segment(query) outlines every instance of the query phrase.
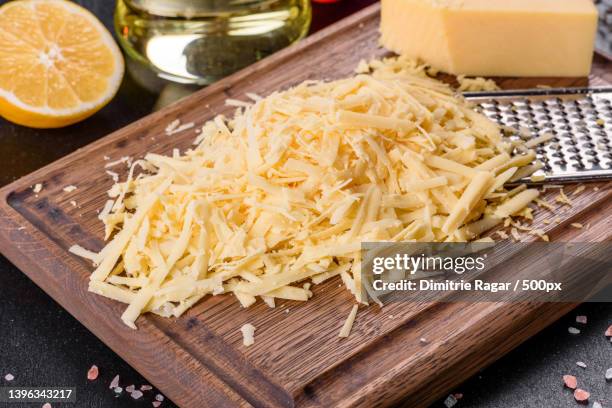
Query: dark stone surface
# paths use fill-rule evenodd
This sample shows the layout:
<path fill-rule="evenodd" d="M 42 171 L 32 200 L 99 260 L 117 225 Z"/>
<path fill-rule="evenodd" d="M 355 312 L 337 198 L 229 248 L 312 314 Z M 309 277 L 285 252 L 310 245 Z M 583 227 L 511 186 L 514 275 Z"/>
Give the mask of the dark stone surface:
<path fill-rule="evenodd" d="M 2 377 L 11 372 L 16 378 L 10 385 L 25 386 L 77 386 L 77 407 L 150 407 L 154 392 L 146 392 L 141 400 L 135 401 L 125 394 L 117 399 L 107 385 L 115 375 L 120 373 L 122 386 L 147 384 L 145 380 L 4 258 L 0 257 L 0 386 L 9 385 Z M 592 393 L 591 401 L 600 400 L 605 408 L 612 406 L 612 384 L 605 382 L 604 371 L 612 365 L 612 345 L 602 334 L 612 322 L 612 306 L 608 304 L 585 304 L 577 311 L 588 316 L 589 322 L 579 336 L 572 336 L 567 331 L 568 325 L 574 325 L 575 312 L 570 314 L 470 380 L 455 391 L 465 394 L 456 407 L 576 407 L 570 393 L 562 387 L 562 375 L 568 373 L 576 375 L 580 385 Z M 108 106 L 88 120 L 65 129 L 44 131 L 22 128 L 0 119 L 0 185 L 6 184 L 88 143 L 149 113 L 157 97 L 140 89 L 126 76 L 120 92 Z M 374 0 L 344 0 L 334 5 L 316 5 L 313 28 L 318 29 L 368 4 Z M 94 12 L 109 28 L 112 23 L 113 4 L 112 0 L 83 0 L 79 2 Z M 93 363 L 100 367 L 100 377 L 94 382 L 87 381 L 86 372 Z M 575 361 L 583 361 L 589 366 L 584 370 L 576 366 Z M 76 404 L 53 404 L 53 407 L 72 406 Z M 169 400 L 161 406 L 174 407 Z"/>

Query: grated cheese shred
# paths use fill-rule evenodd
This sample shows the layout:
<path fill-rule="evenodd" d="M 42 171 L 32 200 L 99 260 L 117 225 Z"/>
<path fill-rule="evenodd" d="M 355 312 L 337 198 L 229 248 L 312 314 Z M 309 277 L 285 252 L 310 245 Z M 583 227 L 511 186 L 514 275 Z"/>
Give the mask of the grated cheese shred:
<path fill-rule="evenodd" d="M 487 79 L 480 77 L 473 78 L 469 78 L 464 75 L 459 75 L 457 79 L 459 86 L 458 90 L 462 92 L 472 92 L 491 91 L 495 91 L 500 89 L 498 85 L 491 79 Z"/>
<path fill-rule="evenodd" d="M 90 278 L 90 291 L 129 304 L 121 317 L 125 324 L 134 329 L 137 317 L 146 312 L 178 317 L 205 296 L 233 293 L 244 308 L 260 299 L 273 308 L 275 299 L 307 300 L 313 295 L 309 283 L 317 284 L 338 275 L 358 302 L 365 303 L 360 274 L 360 242 L 375 241 L 457 242 L 473 239 L 512 216 L 531 214 L 522 210 L 539 195 L 525 186 L 508 193 L 503 184 L 523 167 L 533 164 L 535 152 L 515 149 L 508 144 L 499 126 L 475 110 L 449 86 L 427 76 L 424 68 L 401 58 L 368 61 L 368 73 L 330 82 L 309 81 L 265 97 L 247 95 L 253 103 L 229 102 L 238 108 L 231 119 L 219 116 L 204 124 L 193 148 L 166 156 L 150 154 L 132 164 L 127 179 L 112 186 L 109 199 L 98 216 L 105 223 L 107 245 L 96 255 L 77 248 L 71 251 L 91 259 L 97 267 Z M 348 333 L 357 310 L 355 305 L 342 333 Z M 165 132 L 177 132 L 181 123 L 174 121 Z M 143 172 L 134 174 L 137 163 Z"/>
<path fill-rule="evenodd" d="M 243 345 L 248 347 L 249 346 L 253 345 L 255 341 L 254 340 L 255 329 L 256 329 L 252 324 L 248 323 L 244 325 L 243 325 L 240 330 L 242 334 L 243 338 Z"/>
<path fill-rule="evenodd" d="M 573 206 L 573 204 L 572 202 L 567 196 L 564 192 L 563 188 L 561 188 L 559 192 L 559 195 L 555 197 L 555 201 L 563 205 Z"/>
<path fill-rule="evenodd" d="M 352 309 L 342 327 L 340 331 L 338 336 L 342 338 L 350 337 L 349 336 L 356 317 L 358 309 L 358 305 L 353 305 Z"/>

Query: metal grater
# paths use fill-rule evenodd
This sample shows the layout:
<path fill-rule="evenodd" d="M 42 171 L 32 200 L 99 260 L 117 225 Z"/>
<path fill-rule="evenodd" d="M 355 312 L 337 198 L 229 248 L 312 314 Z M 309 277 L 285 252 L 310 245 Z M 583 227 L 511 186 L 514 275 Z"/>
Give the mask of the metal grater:
<path fill-rule="evenodd" d="M 554 182 L 559 183 L 581 181 L 600 181 L 612 178 L 612 87 L 605 88 L 569 88 L 469 93 L 463 94 L 471 101 L 477 104 L 485 115 L 500 124 L 515 128 L 526 127 L 534 136 L 547 132 L 554 134 L 555 138 L 536 148 L 538 158 L 545 166 L 533 175 L 546 177 L 542 182 Z M 535 184 L 529 179 L 524 179 L 520 181 Z"/>

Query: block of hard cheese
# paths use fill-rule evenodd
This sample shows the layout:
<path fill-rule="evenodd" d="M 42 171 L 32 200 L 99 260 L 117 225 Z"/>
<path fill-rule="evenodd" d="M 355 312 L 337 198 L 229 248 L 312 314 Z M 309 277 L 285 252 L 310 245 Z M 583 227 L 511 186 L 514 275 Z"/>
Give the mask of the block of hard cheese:
<path fill-rule="evenodd" d="M 587 76 L 590 72 L 597 26 L 597 11 L 592 0 L 382 0 L 381 33 L 382 45 L 399 54 L 421 60 L 444 72 L 477 76 L 511 76 L 574 77 Z"/>

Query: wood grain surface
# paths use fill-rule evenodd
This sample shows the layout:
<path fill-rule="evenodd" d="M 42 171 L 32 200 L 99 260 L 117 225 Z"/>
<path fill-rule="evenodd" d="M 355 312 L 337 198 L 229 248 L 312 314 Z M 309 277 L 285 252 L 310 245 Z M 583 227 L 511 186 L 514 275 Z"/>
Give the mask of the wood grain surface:
<path fill-rule="evenodd" d="M 313 300 L 303 303 L 286 301 L 272 310 L 260 302 L 244 310 L 232 296 L 207 297 L 178 320 L 146 315 L 137 321 L 139 330 L 133 331 L 122 324 L 119 317 L 125 306 L 86 291 L 91 264 L 66 252 L 75 243 L 96 250 L 102 248 L 103 225 L 96 217 L 112 181 L 104 171 L 104 155 L 116 159 L 124 156 L 141 157 L 147 152 L 170 153 L 173 147 L 188 148 L 197 134 L 190 130 L 168 137 L 163 130 L 173 119 L 200 124 L 220 113 L 230 114 L 233 109 L 223 105 L 227 97 L 242 99 L 247 91 L 264 95 L 309 79 L 331 79 L 349 75 L 360 59 L 385 55 L 385 51 L 377 46 L 378 5 L 373 6 L 275 55 L 100 140 L 0 190 L 0 251 L 103 341 L 180 406 L 185 407 L 309 407 L 388 406 L 400 403 L 410 407 L 425 406 L 471 375 L 572 309 L 574 304 L 433 303 L 429 304 L 394 303 L 384 307 L 361 307 L 350 338 L 341 339 L 336 336 L 354 301 L 336 279 L 315 287 Z M 547 231 L 553 241 L 610 241 L 611 185 L 599 183 L 597 192 L 594 183 L 574 199 L 574 206 L 558 213 L 563 222 L 546 226 L 541 222 L 551 214 L 539 210 L 534 225 Z M 540 84 L 555 86 L 585 85 L 588 79 L 501 79 L 503 88 L 523 88 Z M 609 81 L 610 66 L 597 58 L 590 84 L 601 85 Z M 245 349 L 239 329 L 247 321 L 257 327 L 255 344 Z M 592 228 L 580 230 L 568 226 L 572 222 L 590 223 Z M 30 186 L 43 182 L 44 189 L 36 195 Z M 79 188 L 68 194 L 62 189 L 69 184 Z M 423 337 L 429 340 L 426 344 L 418 341 Z"/>

